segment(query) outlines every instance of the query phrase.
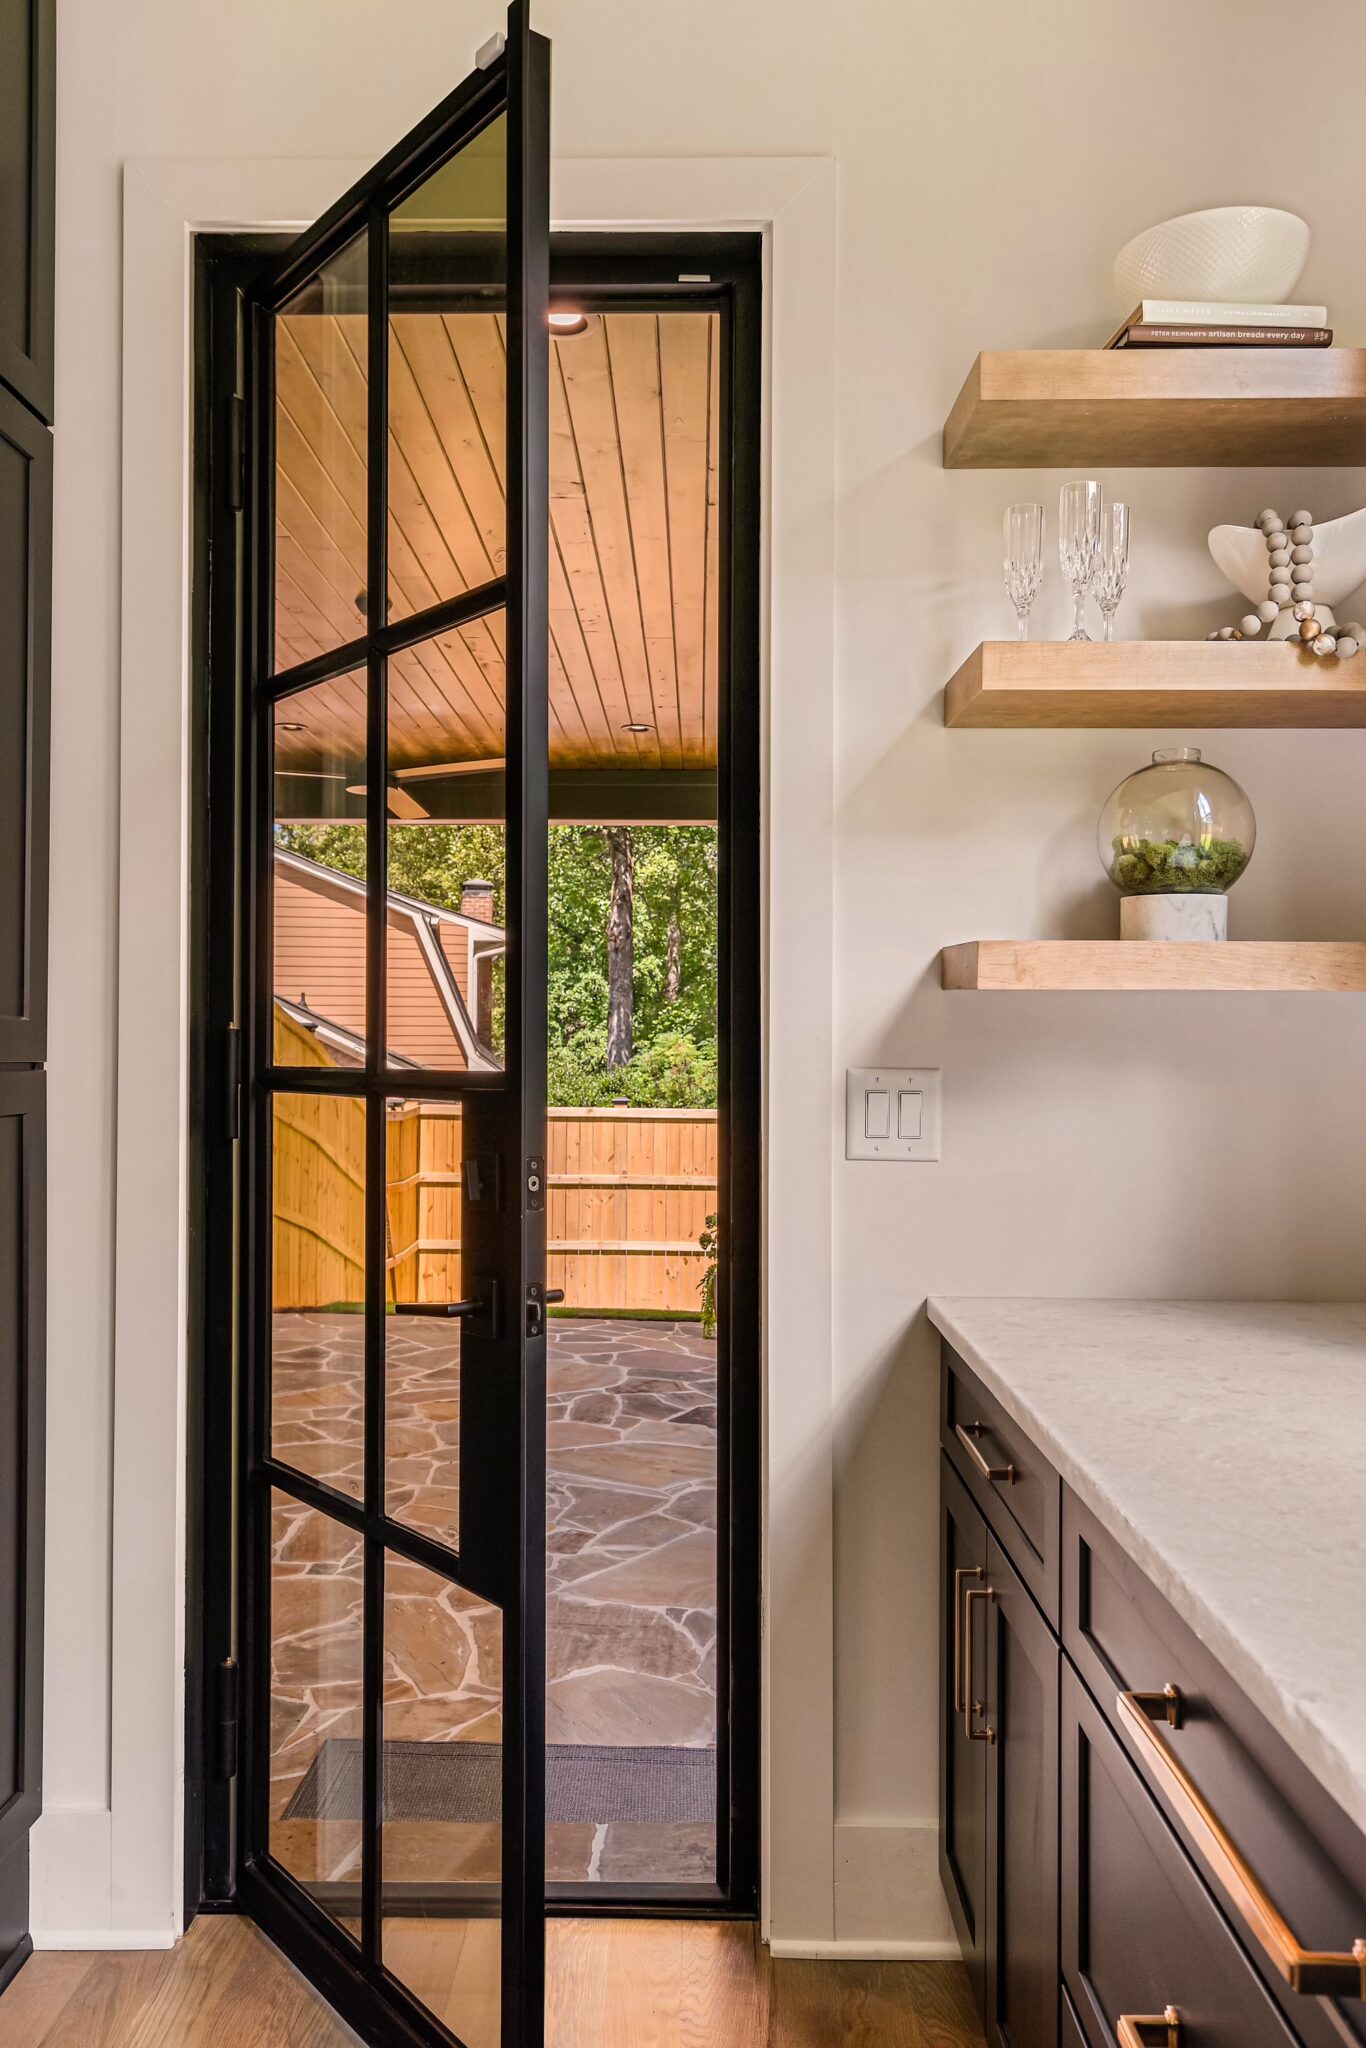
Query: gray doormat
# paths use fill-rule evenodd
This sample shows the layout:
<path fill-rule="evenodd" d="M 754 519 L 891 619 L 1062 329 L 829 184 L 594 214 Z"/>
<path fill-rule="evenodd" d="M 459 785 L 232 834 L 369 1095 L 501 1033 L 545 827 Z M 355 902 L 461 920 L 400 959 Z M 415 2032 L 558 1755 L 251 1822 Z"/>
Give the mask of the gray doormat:
<path fill-rule="evenodd" d="M 716 1819 L 715 1751 L 709 1748 L 552 1745 L 547 1748 L 547 1822 L 566 1824 L 600 1824 L 616 1822 L 711 1823 Z M 394 1821 L 498 1822 L 501 1812 L 501 1743 L 392 1741 L 384 1745 L 384 1819 Z M 360 1820 L 362 1801 L 362 1744 L 358 1738 L 334 1738 L 325 1740 L 282 1816 L 285 1820 Z"/>

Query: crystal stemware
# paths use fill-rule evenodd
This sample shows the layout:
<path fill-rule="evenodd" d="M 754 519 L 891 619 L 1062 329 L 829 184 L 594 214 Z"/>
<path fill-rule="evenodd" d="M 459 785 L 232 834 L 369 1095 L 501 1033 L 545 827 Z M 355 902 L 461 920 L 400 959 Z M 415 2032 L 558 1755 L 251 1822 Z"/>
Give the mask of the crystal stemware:
<path fill-rule="evenodd" d="M 1103 638 L 1106 643 L 1112 641 L 1114 615 L 1125 593 L 1129 556 L 1129 507 L 1117 501 L 1111 501 L 1103 506 L 1099 558 L 1095 582 L 1095 594 L 1103 620 Z"/>
<path fill-rule="evenodd" d="M 1044 514 L 1042 504 L 1020 503 L 1009 507 L 1004 516 L 1004 576 L 1006 593 L 1017 615 L 1018 640 L 1026 640 L 1028 615 L 1039 592 L 1043 578 Z"/>
<path fill-rule="evenodd" d="M 1097 571 L 1099 554 L 1103 497 L 1100 484 L 1094 480 L 1069 482 L 1061 487 L 1059 507 L 1059 553 L 1062 572 L 1072 591 L 1075 610 L 1074 628 L 1068 639 L 1087 642 L 1091 637 L 1085 628 L 1085 604 Z"/>

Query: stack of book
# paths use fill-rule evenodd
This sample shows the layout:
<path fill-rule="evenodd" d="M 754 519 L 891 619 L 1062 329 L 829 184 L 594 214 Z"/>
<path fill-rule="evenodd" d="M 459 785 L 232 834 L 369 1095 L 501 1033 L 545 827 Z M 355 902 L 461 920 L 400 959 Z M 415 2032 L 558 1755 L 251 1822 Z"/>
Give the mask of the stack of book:
<path fill-rule="evenodd" d="M 1327 309 L 1322 306 L 1231 302 L 1144 299 L 1106 343 L 1106 348 L 1257 347 L 1326 347 L 1332 344 L 1332 330 L 1326 325 Z"/>

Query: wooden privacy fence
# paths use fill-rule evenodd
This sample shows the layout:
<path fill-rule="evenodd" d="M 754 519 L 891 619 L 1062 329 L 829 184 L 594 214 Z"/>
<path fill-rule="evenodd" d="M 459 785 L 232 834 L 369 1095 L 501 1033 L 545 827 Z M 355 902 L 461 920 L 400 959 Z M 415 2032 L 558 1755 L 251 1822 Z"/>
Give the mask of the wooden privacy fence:
<path fill-rule="evenodd" d="M 272 1302 L 276 1308 L 318 1307 L 338 1303 L 360 1303 L 364 1296 L 364 1213 L 365 1131 L 363 1103 L 353 1098 L 295 1094 L 275 1096 L 273 1122 L 273 1247 Z M 329 1066 L 333 1063 L 314 1035 L 276 1007 L 274 1022 L 274 1055 L 277 1065 Z"/>
<path fill-rule="evenodd" d="M 550 1110 L 547 1137 L 549 1286 L 565 1289 L 565 1306 L 582 1310 L 695 1315 L 705 1261 L 697 1242 L 717 1195 L 717 1136 L 715 1111 L 617 1108 Z M 364 1110 L 357 1097 L 278 1095 L 274 1107 L 273 1306 L 281 1310 L 360 1303 L 364 1289 Z M 436 1303 L 459 1298 L 462 1133 L 460 1104 L 406 1101 L 392 1107 L 387 1120 L 387 1299 Z M 291 1064 L 318 1063 L 280 1036 L 296 1027 L 277 1017 L 277 1056 Z"/>
<path fill-rule="evenodd" d="M 716 1112 L 612 1107 L 592 1109 L 552 1108 L 547 1116 L 548 1287 L 565 1289 L 565 1306 L 587 1311 L 697 1313 L 704 1260 L 697 1241 L 715 1204 L 717 1180 Z M 390 1113 L 388 1132 L 390 1296 L 398 1301 L 438 1301 L 460 1297 L 461 1112 L 459 1105 L 414 1101 Z"/>

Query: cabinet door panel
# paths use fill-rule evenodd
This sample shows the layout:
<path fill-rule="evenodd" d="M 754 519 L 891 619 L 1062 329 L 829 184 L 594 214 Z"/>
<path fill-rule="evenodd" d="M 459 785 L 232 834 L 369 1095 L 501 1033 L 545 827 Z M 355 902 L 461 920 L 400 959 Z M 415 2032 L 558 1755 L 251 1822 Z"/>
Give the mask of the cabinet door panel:
<path fill-rule="evenodd" d="M 964 1603 L 968 1588 L 985 1584 L 987 1535 L 985 1523 L 946 1459 L 941 1458 L 941 1622 L 940 1701 L 941 1875 L 979 2011 L 984 2008 L 986 1917 L 986 1744 L 968 1738 L 963 1707 Z M 975 1622 L 975 1642 L 983 1651 L 985 1640 L 980 1619 Z"/>
<path fill-rule="evenodd" d="M 1192 2042 L 1207 2048 L 1292 2048 L 1295 2040 L 1111 1730 L 1069 1668 L 1063 1684 L 1063 1960 L 1067 1985 L 1094 2048 L 1110 2048 L 1122 2014 L 1153 2014 L 1175 2005 Z"/>
<path fill-rule="evenodd" d="M 53 346 L 54 132 L 54 0 L 0 0 L 0 259 L 0 378 L 46 420 L 52 417 Z"/>
<path fill-rule="evenodd" d="M 43 1393 L 44 1076 L 36 1073 L 1 1073 L 0 1078 L 0 1982 L 27 1945 L 23 1940 L 27 1899 L 27 1836 L 40 1803 L 42 1648 L 41 1611 L 42 1581 Z"/>
<path fill-rule="evenodd" d="M 1319 1950 L 1348 1951 L 1366 1924 L 1366 1842 L 1275 1731 L 1271 1730 L 1186 1624 L 1168 1607 L 1138 1567 L 1069 1491 L 1064 1502 L 1064 1643 L 1068 1656 L 1230 1919 L 1239 1923 L 1237 1901 L 1223 1894 L 1162 1786 L 1136 1751 L 1118 1716 L 1118 1694 L 1176 1686 L 1184 1699 L 1180 1730 L 1161 1730 L 1163 1742 L 1193 1779 L 1212 1810 L 1235 1828 L 1238 1847 L 1300 1938 Z M 1360 1999 L 1324 2000 L 1291 1991 L 1255 1939 L 1248 1939 L 1249 1952 L 1272 1996 L 1308 2048 L 1340 2048 L 1344 2039 L 1366 2041 L 1366 2006 Z"/>
<path fill-rule="evenodd" d="M 16 399 L 0 389 L 0 1063 L 39 1063 L 45 1058 L 47 926 L 51 436 Z"/>
<path fill-rule="evenodd" d="M 987 2038 L 1003 2048 L 1055 2048 L 1059 2026 L 1058 1891 L 1058 1798 L 1057 1775 L 1059 1652 L 1055 1639 L 994 1537 L 988 1539 L 987 1668 L 986 1717 L 994 1738 L 988 1742 L 987 1860 Z"/>

